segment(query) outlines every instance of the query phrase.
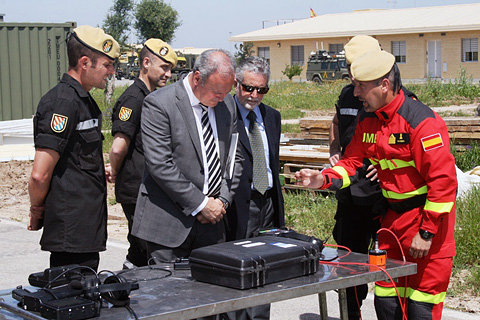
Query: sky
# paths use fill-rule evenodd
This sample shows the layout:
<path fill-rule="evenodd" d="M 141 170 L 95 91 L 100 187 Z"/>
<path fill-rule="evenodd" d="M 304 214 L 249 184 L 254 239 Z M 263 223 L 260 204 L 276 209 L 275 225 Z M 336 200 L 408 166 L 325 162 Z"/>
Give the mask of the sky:
<path fill-rule="evenodd" d="M 179 19 L 182 23 L 175 33 L 175 37 L 171 44 L 175 48 L 193 47 L 198 48 L 221 48 L 235 52 L 235 43 L 227 41 L 229 37 L 252 31 L 258 30 L 264 27 L 271 27 L 289 21 L 310 18 L 310 7 L 319 15 L 334 13 L 345 13 L 363 9 L 395 9 L 473 3 L 479 1 L 461 0 L 339 0 L 334 1 L 318 0 L 242 0 L 238 1 L 228 0 L 163 0 L 170 5 L 179 13 Z M 108 11 L 113 6 L 113 0 L 0 0 L 0 13 L 5 14 L 4 22 L 29 22 L 58 23 L 73 21 L 80 25 L 86 24 L 101 27 Z M 133 30 L 130 35 L 131 42 L 135 42 L 137 38 Z M 141 0 L 135 0 L 136 4 Z"/>

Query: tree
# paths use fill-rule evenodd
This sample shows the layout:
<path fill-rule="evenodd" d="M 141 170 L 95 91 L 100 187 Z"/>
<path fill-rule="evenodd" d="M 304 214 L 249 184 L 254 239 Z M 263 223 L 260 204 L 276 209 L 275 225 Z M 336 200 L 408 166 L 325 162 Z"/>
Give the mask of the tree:
<path fill-rule="evenodd" d="M 236 60 L 237 64 L 249 57 L 253 55 L 255 51 L 251 49 L 253 48 L 254 44 L 253 42 L 246 42 L 244 43 L 239 45 L 235 44 L 235 48 L 237 51 L 234 55 L 234 56 Z"/>
<path fill-rule="evenodd" d="M 109 10 L 105 19 L 103 27 L 104 31 L 118 41 L 121 47 L 125 46 L 128 38 L 128 32 L 132 23 L 132 13 L 134 6 L 133 0 L 115 0 L 113 6 Z"/>
<path fill-rule="evenodd" d="M 142 0 L 137 6 L 135 12 L 135 19 L 136 17 L 135 28 L 139 32 L 139 36 L 144 41 L 150 38 L 159 38 L 166 42 L 171 42 L 174 37 L 175 30 L 181 25 L 181 21 L 178 20 L 178 12 L 162 0 Z"/>
<path fill-rule="evenodd" d="M 299 76 L 301 73 L 303 69 L 303 67 L 299 65 L 296 64 L 292 65 L 286 65 L 285 69 L 281 73 L 288 77 L 289 80 L 293 80 L 291 79 L 295 76 Z"/>

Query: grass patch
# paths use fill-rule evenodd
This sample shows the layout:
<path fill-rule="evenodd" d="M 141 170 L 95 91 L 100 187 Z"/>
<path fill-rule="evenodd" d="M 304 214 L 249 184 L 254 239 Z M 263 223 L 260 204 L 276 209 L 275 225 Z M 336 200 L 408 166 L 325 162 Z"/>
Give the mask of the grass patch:
<path fill-rule="evenodd" d="M 284 133 L 299 133 L 301 132 L 301 128 L 299 123 L 295 124 L 290 124 L 286 123 L 288 124 L 282 124 L 281 127 L 281 132 Z"/>
<path fill-rule="evenodd" d="M 467 104 L 475 103 L 479 101 L 480 87 L 478 84 L 474 84 L 471 76 L 467 76 L 465 68 L 460 68 L 456 79 L 444 83 L 440 80 L 428 78 L 426 82 L 421 84 L 406 84 L 405 87 L 416 94 L 421 101 L 428 106 L 433 107 Z"/>
<path fill-rule="evenodd" d="M 309 191 L 293 191 L 284 193 L 285 207 L 285 216 L 286 226 L 293 229 L 298 232 L 324 239 L 329 238 L 332 232 L 335 222 L 334 217 L 336 210 L 337 202 L 333 193 L 326 197 Z"/>
<path fill-rule="evenodd" d="M 466 146 L 464 150 L 460 150 L 455 147 L 454 141 L 451 145 L 451 151 L 455 158 L 455 162 L 458 168 L 464 172 L 469 171 L 476 167 L 476 166 L 480 165 L 480 147 L 477 142 L 473 142 L 469 145 Z"/>
<path fill-rule="evenodd" d="M 270 84 L 270 90 L 263 100 L 264 103 L 271 106 L 280 111 L 282 115 L 282 119 L 295 119 L 303 116 L 305 111 L 333 111 L 340 92 L 347 82 L 343 81 L 338 81 L 326 82 L 321 85 L 318 85 L 311 82 L 301 82 L 283 81 L 275 82 Z"/>

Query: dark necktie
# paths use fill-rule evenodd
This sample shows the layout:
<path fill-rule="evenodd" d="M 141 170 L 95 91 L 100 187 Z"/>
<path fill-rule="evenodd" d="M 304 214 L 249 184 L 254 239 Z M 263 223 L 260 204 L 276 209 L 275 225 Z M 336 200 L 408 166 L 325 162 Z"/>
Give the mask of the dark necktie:
<path fill-rule="evenodd" d="M 220 191 L 221 183 L 221 170 L 219 157 L 216 148 L 215 141 L 212 128 L 209 121 L 208 112 L 208 107 L 201 104 L 202 112 L 202 120 L 201 118 L 203 136 L 205 147 L 207 159 L 208 175 L 208 192 L 207 196 L 213 196 L 217 195 Z"/>
<path fill-rule="evenodd" d="M 263 195 L 268 187 L 268 176 L 264 148 L 262 139 L 258 125 L 256 119 L 256 114 L 251 110 L 247 116 L 250 122 L 249 127 L 249 138 L 252 151 L 253 159 L 253 185 L 256 190 Z"/>

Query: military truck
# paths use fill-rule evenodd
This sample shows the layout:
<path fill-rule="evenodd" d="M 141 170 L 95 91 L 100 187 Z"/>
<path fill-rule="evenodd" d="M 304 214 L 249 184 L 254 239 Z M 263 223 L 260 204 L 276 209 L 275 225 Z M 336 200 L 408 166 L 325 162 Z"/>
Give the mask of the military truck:
<path fill-rule="evenodd" d="M 307 67 L 306 76 L 307 74 L 307 80 L 312 81 L 319 84 L 324 81 L 343 79 L 347 79 L 349 78 L 346 60 L 343 50 L 341 53 L 337 54 L 324 50 L 320 50 L 315 52 L 312 52 L 308 60 Z"/>
<path fill-rule="evenodd" d="M 179 51 L 176 51 L 178 61 L 176 67 L 172 69 L 171 74 L 172 72 L 172 76 L 171 81 L 174 82 L 181 79 L 181 78 L 189 73 L 193 68 L 195 61 L 198 56 L 198 54 L 184 54 Z"/>

